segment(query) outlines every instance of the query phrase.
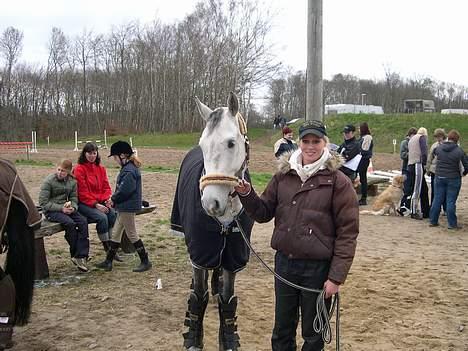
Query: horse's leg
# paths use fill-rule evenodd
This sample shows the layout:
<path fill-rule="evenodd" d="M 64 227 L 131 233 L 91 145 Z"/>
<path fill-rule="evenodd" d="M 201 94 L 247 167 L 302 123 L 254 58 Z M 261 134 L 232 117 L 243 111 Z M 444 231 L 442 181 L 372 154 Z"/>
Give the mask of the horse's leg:
<path fill-rule="evenodd" d="M 6 260 L 5 272 L 10 275 L 14 283 L 16 291 L 15 325 L 23 325 L 27 323 L 30 313 L 33 294 L 33 288 L 35 268 L 34 251 L 34 231 L 26 225 L 27 212 L 21 202 L 13 200 L 11 204 L 10 210 L 6 225 L 6 229 L 8 236 L 9 247 Z"/>
<path fill-rule="evenodd" d="M 219 349 L 222 351 L 236 351 L 240 347 L 239 338 L 237 331 L 236 319 L 237 319 L 236 313 L 237 305 L 237 298 L 234 294 L 234 286 L 236 273 L 223 269 L 223 285 L 219 297 L 219 305 L 218 303 L 219 311 L 220 324 L 219 337 Z"/>
<path fill-rule="evenodd" d="M 223 270 L 222 267 L 220 267 L 213 270 L 211 280 L 211 292 L 212 296 L 219 294 L 219 292 L 222 288 L 222 274 Z"/>
<path fill-rule="evenodd" d="M 6 275 L 0 267 L 0 316 L 4 319 L 0 325 L 0 350 L 3 350 L 12 346 L 12 336 L 14 319 L 15 303 L 15 289 L 14 284 L 10 276 Z"/>
<path fill-rule="evenodd" d="M 203 320 L 208 302 L 208 271 L 194 267 L 193 268 L 192 286 L 193 290 L 190 294 L 188 301 L 188 309 L 186 313 L 185 323 L 184 324 L 189 327 L 189 330 L 183 334 L 184 340 L 184 347 L 189 351 L 199 351 L 203 350 Z"/>

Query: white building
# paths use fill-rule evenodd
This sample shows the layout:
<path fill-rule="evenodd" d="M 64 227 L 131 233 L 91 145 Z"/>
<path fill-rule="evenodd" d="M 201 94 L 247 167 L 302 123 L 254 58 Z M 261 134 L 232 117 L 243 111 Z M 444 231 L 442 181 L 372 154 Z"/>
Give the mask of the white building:
<path fill-rule="evenodd" d="M 441 114 L 468 114 L 468 109 L 442 109 L 441 112 Z"/>
<path fill-rule="evenodd" d="M 383 114 L 384 112 L 382 106 L 366 105 L 344 104 L 332 104 L 330 105 L 325 105 L 325 114 L 341 114 L 346 113 L 361 114 Z"/>

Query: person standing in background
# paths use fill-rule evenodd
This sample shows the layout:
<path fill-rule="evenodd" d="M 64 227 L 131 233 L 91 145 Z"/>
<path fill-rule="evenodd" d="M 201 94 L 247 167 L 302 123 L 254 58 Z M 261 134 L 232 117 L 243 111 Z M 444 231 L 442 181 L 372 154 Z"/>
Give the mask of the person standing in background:
<path fill-rule="evenodd" d="M 411 202 L 411 198 L 413 190 L 414 178 L 413 180 L 408 172 L 408 143 L 411 138 L 417 133 L 417 128 L 411 127 L 408 131 L 406 137 L 401 141 L 400 146 L 400 157 L 402 161 L 402 166 L 401 171 L 405 178 L 404 179 L 403 196 L 401 200 L 399 212 L 402 215 L 409 215 L 411 211 L 410 212 Z"/>
<path fill-rule="evenodd" d="M 297 145 L 295 141 L 293 139 L 293 131 L 290 127 L 285 127 L 282 129 L 283 137 L 277 141 L 274 145 L 274 154 L 276 158 L 278 158 L 284 153 L 296 150 L 297 149 Z"/>
<path fill-rule="evenodd" d="M 457 130 L 451 130 L 448 134 L 448 140 L 445 141 L 434 150 L 435 155 L 438 159 L 435 172 L 435 197 L 430 212 L 430 226 L 439 226 L 438 221 L 442 204 L 446 202 L 446 209 L 448 229 L 461 229 L 461 226 L 458 225 L 456 213 L 456 203 L 461 186 L 461 178 L 460 163 L 464 166 L 463 177 L 468 173 L 468 160 L 466 154 L 458 145 L 460 135 Z"/>
<path fill-rule="evenodd" d="M 427 184 L 424 177 L 428 151 L 427 146 L 427 128 L 422 127 L 417 130 L 416 135 L 411 138 L 408 143 L 408 171 L 411 178 L 414 179 L 413 192 L 411 199 L 411 218 L 418 219 L 428 218 L 430 209 L 429 205 L 428 190 Z"/>
<path fill-rule="evenodd" d="M 434 197 L 434 182 L 436 166 L 437 162 L 437 158 L 434 153 L 434 150 L 440 145 L 447 139 L 447 135 L 442 128 L 436 128 L 433 135 L 436 140 L 431 146 L 429 151 L 428 158 L 426 166 L 426 173 L 430 176 L 431 182 L 431 191 L 430 204 L 432 205 Z M 442 205 L 445 211 L 445 204 Z"/>
<path fill-rule="evenodd" d="M 362 157 L 358 167 L 358 170 L 361 187 L 361 198 L 359 201 L 359 205 L 367 205 L 367 193 L 368 189 L 367 178 L 367 170 L 369 166 L 370 160 L 373 154 L 373 139 L 367 123 L 368 122 L 360 123 L 360 141 L 359 139 L 361 154 Z"/>

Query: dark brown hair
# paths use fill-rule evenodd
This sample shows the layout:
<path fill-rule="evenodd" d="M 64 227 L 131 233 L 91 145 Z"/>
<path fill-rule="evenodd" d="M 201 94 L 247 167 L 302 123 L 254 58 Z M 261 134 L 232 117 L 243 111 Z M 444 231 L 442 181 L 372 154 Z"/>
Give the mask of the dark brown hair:
<path fill-rule="evenodd" d="M 370 129 L 369 128 L 367 122 L 364 122 L 360 124 L 360 135 L 361 137 L 367 135 L 371 135 Z"/>
<path fill-rule="evenodd" d="M 86 143 L 82 150 L 78 159 L 78 163 L 80 164 L 84 164 L 87 162 L 88 162 L 86 158 L 86 152 L 91 152 L 95 151 L 97 152 L 97 156 L 95 162 L 93 162 L 97 165 L 99 165 L 101 161 L 98 148 L 96 144 L 91 142 L 87 142 L 89 143 Z"/>
<path fill-rule="evenodd" d="M 411 136 L 417 134 L 417 129 L 415 127 L 411 127 L 411 129 L 410 127 L 407 133 L 407 136 Z"/>

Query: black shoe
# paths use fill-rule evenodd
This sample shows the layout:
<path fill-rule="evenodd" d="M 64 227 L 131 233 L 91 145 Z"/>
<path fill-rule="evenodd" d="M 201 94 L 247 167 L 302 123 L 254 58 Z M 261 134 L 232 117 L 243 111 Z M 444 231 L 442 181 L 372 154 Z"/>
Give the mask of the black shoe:
<path fill-rule="evenodd" d="M 112 266 L 112 261 L 110 261 L 106 259 L 102 262 L 95 265 L 95 267 L 99 269 L 103 269 L 105 271 L 112 271 L 113 265 Z"/>
<path fill-rule="evenodd" d="M 413 219 L 422 220 L 423 218 L 421 215 L 416 213 L 417 214 L 411 214 L 411 218 Z"/>
<path fill-rule="evenodd" d="M 359 201 L 359 206 L 363 206 L 367 205 L 367 200 L 365 198 L 361 198 Z"/>
<path fill-rule="evenodd" d="M 464 227 L 458 225 L 454 227 L 449 226 L 448 229 L 451 230 L 460 230 Z"/>
<path fill-rule="evenodd" d="M 142 272 L 147 271 L 152 268 L 152 263 L 149 261 L 145 262 L 141 262 L 140 265 L 132 270 L 134 272 Z"/>
<path fill-rule="evenodd" d="M 429 226 L 432 227 L 437 227 L 440 225 L 437 223 L 430 223 Z"/>

